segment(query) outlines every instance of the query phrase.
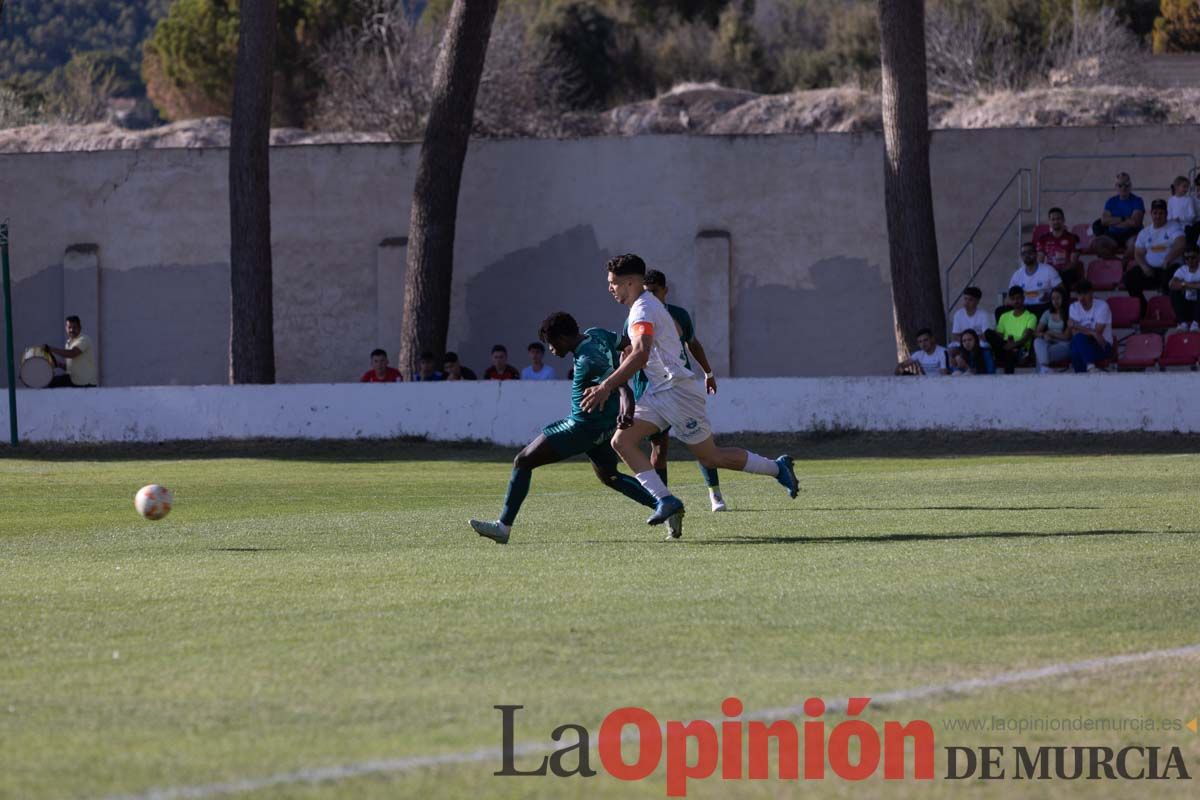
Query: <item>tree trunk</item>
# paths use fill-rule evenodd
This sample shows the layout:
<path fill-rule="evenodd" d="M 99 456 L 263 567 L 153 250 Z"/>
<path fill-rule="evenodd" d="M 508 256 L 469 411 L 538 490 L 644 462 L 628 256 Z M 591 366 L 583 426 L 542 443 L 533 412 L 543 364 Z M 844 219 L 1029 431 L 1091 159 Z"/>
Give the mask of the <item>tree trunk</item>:
<path fill-rule="evenodd" d="M 930 327 L 937 342 L 944 343 L 946 334 L 931 189 L 924 19 L 924 0 L 879 0 L 879 13 L 882 77 L 882 111 L 885 145 L 885 204 L 889 245 L 895 334 L 898 358 L 905 359 L 915 344 L 915 334 L 920 328 Z"/>
<path fill-rule="evenodd" d="M 251 0 L 242 3 L 232 112 L 229 167 L 231 238 L 231 315 L 230 366 L 232 383 L 275 383 L 269 169 L 269 143 L 277 5 L 277 0 Z"/>
<path fill-rule="evenodd" d="M 420 352 L 431 351 L 438 359 L 444 353 L 448 331 L 457 207 L 462 172 L 474 116 L 475 102 L 498 0 L 454 0 L 435 67 L 433 94 L 415 182 L 410 221 L 399 364 L 409 373 L 415 372 Z"/>

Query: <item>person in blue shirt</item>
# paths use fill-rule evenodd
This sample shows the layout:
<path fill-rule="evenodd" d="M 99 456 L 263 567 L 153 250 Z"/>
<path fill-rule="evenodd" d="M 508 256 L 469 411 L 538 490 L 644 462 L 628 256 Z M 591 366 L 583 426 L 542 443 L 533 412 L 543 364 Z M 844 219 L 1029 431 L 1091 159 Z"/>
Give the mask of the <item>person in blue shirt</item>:
<path fill-rule="evenodd" d="M 1132 182 L 1128 173 L 1121 172 L 1116 175 L 1116 186 L 1118 193 L 1107 200 L 1100 218 L 1093 223 L 1093 234 L 1098 237 L 1106 236 L 1114 240 L 1118 247 L 1126 248 L 1133 237 L 1141 230 L 1146 209 L 1143 199 L 1131 192 Z M 1104 248 L 1094 245 L 1098 251 Z"/>

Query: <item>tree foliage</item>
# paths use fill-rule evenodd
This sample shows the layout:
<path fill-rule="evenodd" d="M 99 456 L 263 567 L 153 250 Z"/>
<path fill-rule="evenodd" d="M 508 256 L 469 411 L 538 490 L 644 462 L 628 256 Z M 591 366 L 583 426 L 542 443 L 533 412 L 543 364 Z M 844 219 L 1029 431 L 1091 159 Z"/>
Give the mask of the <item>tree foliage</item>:
<path fill-rule="evenodd" d="M 173 119 L 229 113 L 233 88 L 233 68 L 238 34 L 239 0 L 175 0 L 146 43 L 143 74 L 151 100 L 165 117 Z M 277 38 L 274 63 L 275 82 L 273 117 L 278 124 L 302 126 L 320 88 L 320 73 L 316 62 L 321 45 L 356 19 L 353 0 L 279 0 Z"/>
<path fill-rule="evenodd" d="M 1155 20 L 1153 34 L 1153 49 L 1155 53 L 1180 52 L 1193 52 L 1200 51 L 1200 4 L 1193 0 L 1161 0 L 1160 16 Z"/>

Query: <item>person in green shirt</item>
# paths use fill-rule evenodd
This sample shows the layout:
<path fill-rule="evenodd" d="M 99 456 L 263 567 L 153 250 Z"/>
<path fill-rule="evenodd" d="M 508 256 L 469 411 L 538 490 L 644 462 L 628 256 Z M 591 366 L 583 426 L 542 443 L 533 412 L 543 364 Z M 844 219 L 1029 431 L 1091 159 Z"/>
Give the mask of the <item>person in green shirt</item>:
<path fill-rule="evenodd" d="M 1005 374 L 1013 374 L 1017 364 L 1027 359 L 1034 340 L 1038 322 L 1037 316 L 1025 308 L 1025 292 L 1020 286 L 1010 287 L 1008 294 L 1011 310 L 1002 314 L 997 322 L 995 330 L 987 330 L 986 336 L 992 348 L 996 361 L 1003 366 Z"/>
<path fill-rule="evenodd" d="M 529 489 L 533 470 L 581 454 L 588 457 L 598 478 L 606 485 L 645 506 L 655 508 L 656 500 L 635 478 L 618 471 L 619 458 L 609 443 L 616 428 L 622 396 L 630 393 L 628 386 L 621 386 L 598 411 L 585 412 L 581 404 L 585 389 L 597 385 L 614 372 L 621 359 L 620 340 L 616 333 L 599 328 L 589 328 L 581 333 L 574 318 L 565 312 L 555 312 L 540 325 L 539 337 L 558 358 L 574 353 L 571 412 L 567 417 L 549 425 L 516 456 L 501 514 L 497 521 L 470 520 L 469 524 L 475 532 L 500 544 L 508 543 L 512 526 Z M 682 514 L 667 520 L 670 527 L 681 526 Z"/>

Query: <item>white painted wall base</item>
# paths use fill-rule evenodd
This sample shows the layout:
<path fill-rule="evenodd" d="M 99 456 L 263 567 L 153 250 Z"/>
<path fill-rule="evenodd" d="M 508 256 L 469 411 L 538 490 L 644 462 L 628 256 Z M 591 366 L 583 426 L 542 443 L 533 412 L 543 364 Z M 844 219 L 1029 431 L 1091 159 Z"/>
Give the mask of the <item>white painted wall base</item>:
<path fill-rule="evenodd" d="M 161 387 L 42 390 L 17 390 L 21 440 L 32 442 L 153 442 L 173 440 L 264 438 L 340 439 L 421 436 L 443 441 L 474 439 L 505 445 L 524 444 L 548 423 L 565 416 L 569 408 L 569 384 L 565 382 L 476 382 L 467 383 Z M 848 429 L 872 431 L 943 430 L 1200 431 L 1200 373 L 1170 373 L 934 378 L 812 378 L 726 379 L 708 404 L 715 431 L 779 432 Z M 8 432 L 7 403 L 0 403 L 0 432 Z"/>

